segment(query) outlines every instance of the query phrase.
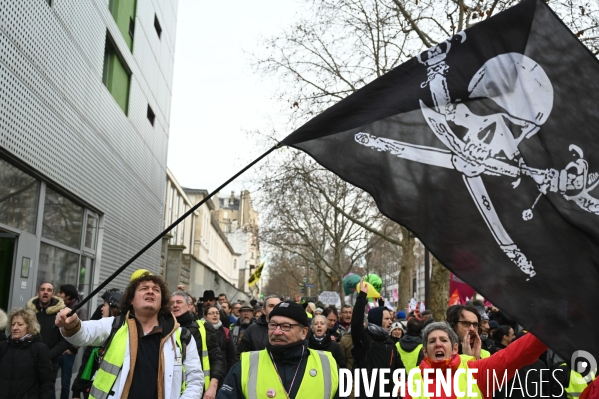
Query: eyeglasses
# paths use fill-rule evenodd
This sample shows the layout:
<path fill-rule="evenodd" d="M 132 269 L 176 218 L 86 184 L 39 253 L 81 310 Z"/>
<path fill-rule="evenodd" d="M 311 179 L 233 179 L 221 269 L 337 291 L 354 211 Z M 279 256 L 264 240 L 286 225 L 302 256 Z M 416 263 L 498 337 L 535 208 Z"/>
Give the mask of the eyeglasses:
<path fill-rule="evenodd" d="M 208 312 L 207 314 L 208 316 L 219 315 L 219 312 Z"/>
<path fill-rule="evenodd" d="M 459 320 L 461 321 L 458 321 L 462 326 L 466 328 L 470 328 L 470 326 L 474 326 L 472 327 L 477 328 L 479 327 L 479 323 L 477 322 L 472 322 L 463 320 Z"/>
<path fill-rule="evenodd" d="M 284 323 L 280 324 L 272 322 L 268 322 L 268 329 L 272 331 L 274 331 L 278 328 L 279 328 L 284 332 L 289 332 L 293 326 L 300 326 L 301 324 Z"/>

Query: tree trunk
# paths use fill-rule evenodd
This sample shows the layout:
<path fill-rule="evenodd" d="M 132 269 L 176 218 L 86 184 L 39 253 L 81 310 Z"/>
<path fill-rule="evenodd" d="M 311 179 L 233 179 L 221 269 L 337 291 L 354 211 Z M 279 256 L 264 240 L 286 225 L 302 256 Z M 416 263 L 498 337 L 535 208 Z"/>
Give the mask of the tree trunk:
<path fill-rule="evenodd" d="M 414 269 L 414 254 L 415 238 L 408 230 L 401 226 L 402 240 L 402 253 L 401 257 L 399 278 L 398 285 L 398 304 L 397 309 L 405 311 L 411 298 L 411 291 L 412 277 Z"/>
<path fill-rule="evenodd" d="M 433 256 L 432 267 L 432 271 L 430 283 L 430 303 L 427 307 L 432 311 L 434 320 L 437 321 L 441 321 L 445 320 L 447 306 L 449 298 L 449 284 L 450 272 Z"/>

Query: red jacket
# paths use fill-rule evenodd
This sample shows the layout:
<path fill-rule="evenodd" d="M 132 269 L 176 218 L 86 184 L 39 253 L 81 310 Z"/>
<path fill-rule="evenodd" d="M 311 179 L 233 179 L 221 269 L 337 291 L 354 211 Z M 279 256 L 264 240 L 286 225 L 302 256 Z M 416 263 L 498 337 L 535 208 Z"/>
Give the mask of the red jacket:
<path fill-rule="evenodd" d="M 541 354 L 547 350 L 547 347 L 532 334 L 529 333 L 510 344 L 507 348 L 500 351 L 485 359 L 473 360 L 468 362 L 468 368 L 479 370 L 473 375 L 482 394 L 485 399 L 493 397 L 493 393 L 497 387 L 493 378 L 493 370 L 495 370 L 496 379 L 501 383 L 503 379 L 504 372 L 507 370 L 507 381 L 510 381 L 514 376 L 517 370 L 533 363 L 538 359 Z M 447 397 L 441 386 L 440 390 L 441 396 L 431 396 L 431 398 L 448 399 L 456 399 L 451 382 L 451 396 Z M 454 372 L 460 366 L 460 358 L 456 355 L 450 361 L 449 366 Z M 431 366 L 426 359 L 420 363 L 421 374 L 427 368 L 442 368 L 437 365 Z M 432 377 L 432 382 L 427 389 L 431 393 L 436 393 L 436 381 Z M 406 386 L 406 399 L 412 399 Z M 421 391 L 424 392 L 424 386 Z"/>

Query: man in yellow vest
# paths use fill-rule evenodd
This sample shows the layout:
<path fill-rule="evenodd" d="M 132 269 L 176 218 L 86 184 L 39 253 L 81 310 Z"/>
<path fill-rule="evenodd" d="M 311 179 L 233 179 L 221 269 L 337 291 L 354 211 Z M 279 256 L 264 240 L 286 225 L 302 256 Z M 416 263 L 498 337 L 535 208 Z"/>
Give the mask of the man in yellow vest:
<path fill-rule="evenodd" d="M 193 315 L 189 310 L 188 304 L 191 303 L 191 299 L 187 293 L 182 291 L 175 291 L 171 296 L 170 303 L 172 312 L 181 326 L 187 328 L 191 333 L 196 343 L 204 374 L 204 394 L 203 399 L 215 399 L 219 383 L 223 381 L 226 374 L 226 368 L 223 355 L 213 326 L 203 320 L 198 320 L 198 316 Z"/>
<path fill-rule="evenodd" d="M 307 398 L 320 398 L 331 399 L 338 398 L 338 366 L 330 353 L 309 349 L 305 341 L 308 331 L 309 322 L 303 307 L 295 302 L 285 301 L 274 307 L 269 316 L 268 328 L 269 344 L 265 350 L 241 353 L 241 360 L 230 370 L 216 399 L 226 399 Z"/>
<path fill-rule="evenodd" d="M 407 323 L 407 332 L 396 344 L 396 346 L 407 374 L 412 369 L 418 367 L 424 357 L 422 340 L 421 336 L 422 328 L 422 322 L 415 318 L 411 318 Z"/>
<path fill-rule="evenodd" d="M 55 324 L 59 327 L 62 334 L 71 344 L 79 346 L 104 346 L 102 363 L 95 375 L 89 398 L 95 399 L 124 398 L 165 399 L 196 399 L 202 397 L 204 377 L 195 342 L 188 330 L 181 328 L 170 310 L 169 303 L 170 296 L 165 281 L 159 276 L 154 276 L 149 273 L 142 273 L 132 280 L 126 289 L 121 302 L 121 311 L 124 317 L 108 317 L 98 320 L 81 322 L 77 315 L 67 317 L 70 311 L 67 307 L 57 314 Z"/>

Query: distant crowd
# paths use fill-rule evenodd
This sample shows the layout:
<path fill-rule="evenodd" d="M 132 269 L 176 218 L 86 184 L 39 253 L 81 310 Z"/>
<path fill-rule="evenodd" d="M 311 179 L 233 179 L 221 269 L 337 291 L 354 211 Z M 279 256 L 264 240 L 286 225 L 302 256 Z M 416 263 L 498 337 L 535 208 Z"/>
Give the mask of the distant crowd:
<path fill-rule="evenodd" d="M 572 382 L 572 371 L 566 361 L 551 351 L 499 309 L 486 306 L 480 301 L 449 307 L 443 321 L 435 321 L 431 311 L 395 311 L 367 298 L 367 287 L 361 283 L 354 305 L 330 306 L 312 302 L 300 304 L 283 300 L 278 295 L 268 295 L 260 301 L 230 302 L 226 295 L 206 289 L 198 300 L 180 286 L 177 291 L 169 291 L 163 279 L 143 270 L 135 272 L 126 290 L 110 289 L 103 294 L 101 303 L 89 317 L 84 307 L 69 315 L 80 300 L 77 288 L 67 284 L 56 287 L 48 281 L 40 284 L 37 296 L 29 300 L 26 307 L 0 313 L 0 398 L 55 398 L 56 379 L 60 376 L 61 388 L 60 398 L 198 398 L 303 397 L 339 397 L 337 386 L 339 369 L 396 369 L 469 367 L 508 371 L 512 376 L 519 370 L 534 372 L 543 369 L 560 369 L 559 379 L 536 389 L 555 397 L 578 398 L 587 385 Z M 493 397 L 514 397 L 509 383 L 501 388 L 492 385 Z M 83 352 L 80 369 L 72 370 L 79 350 Z M 482 397 L 490 387 L 479 384 Z M 350 394 L 356 397 L 366 397 L 363 391 Z"/>

